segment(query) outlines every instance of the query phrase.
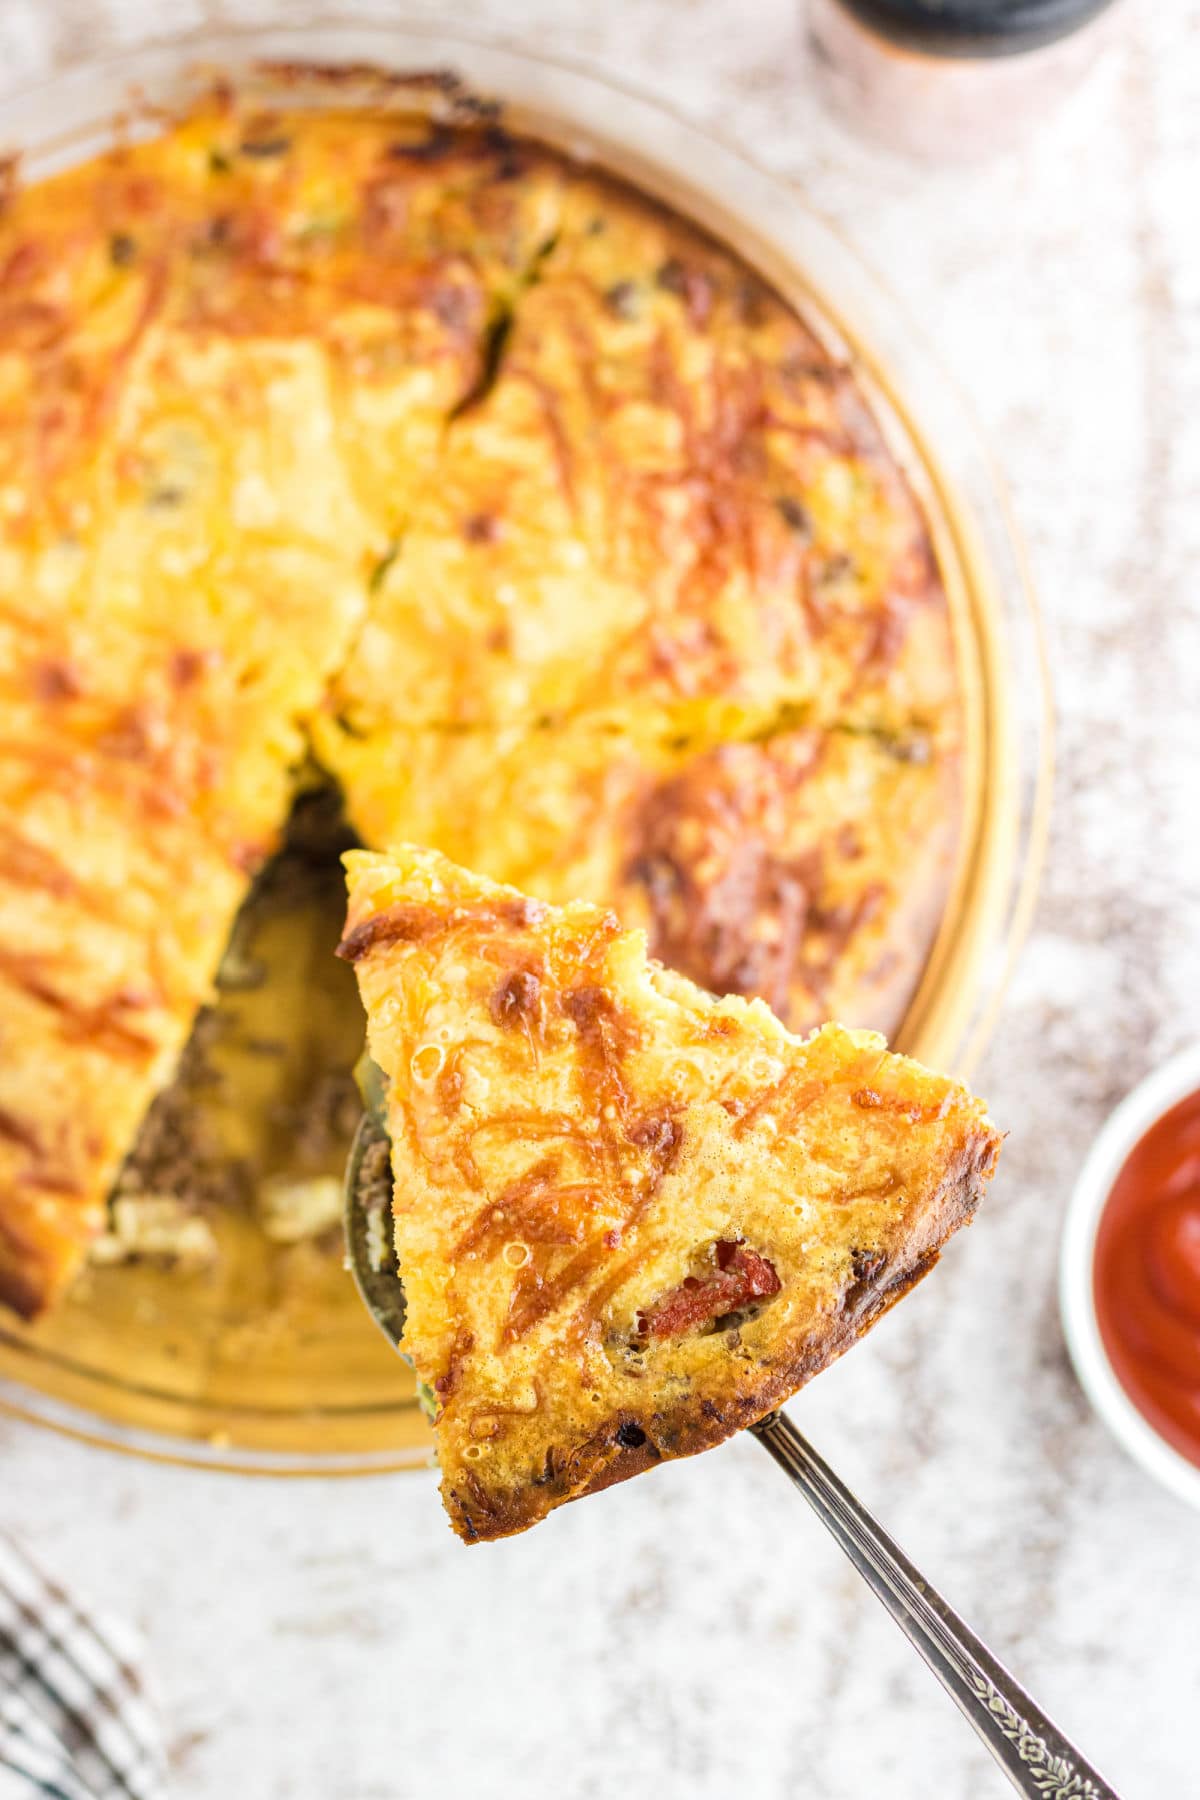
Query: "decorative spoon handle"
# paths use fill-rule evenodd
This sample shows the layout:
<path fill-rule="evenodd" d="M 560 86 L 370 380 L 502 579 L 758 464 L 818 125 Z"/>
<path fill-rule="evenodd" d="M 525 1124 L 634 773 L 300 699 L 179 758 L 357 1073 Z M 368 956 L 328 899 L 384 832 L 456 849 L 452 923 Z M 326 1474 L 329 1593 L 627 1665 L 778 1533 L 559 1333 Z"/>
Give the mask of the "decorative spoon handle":
<path fill-rule="evenodd" d="M 1031 1800 L 1120 1800 L 1116 1792 L 1080 1755 L 1012 1676 L 923 1577 L 782 1412 L 776 1412 L 751 1429 L 806 1498 L 958 1706 L 1020 1794 Z"/>

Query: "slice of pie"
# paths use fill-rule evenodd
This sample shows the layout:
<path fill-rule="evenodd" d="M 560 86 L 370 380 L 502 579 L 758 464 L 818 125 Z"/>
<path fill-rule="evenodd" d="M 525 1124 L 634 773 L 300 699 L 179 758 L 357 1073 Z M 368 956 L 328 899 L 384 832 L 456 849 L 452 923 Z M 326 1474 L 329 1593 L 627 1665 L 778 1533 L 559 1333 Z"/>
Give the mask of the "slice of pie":
<path fill-rule="evenodd" d="M 470 1542 L 524 1530 L 557 1505 L 641 1471 L 661 1459 L 703 1450 L 768 1413 L 848 1346 L 931 1267 L 948 1235 L 973 1215 L 1001 1143 L 983 1105 L 962 1085 L 888 1052 L 881 1036 L 827 1025 L 804 1041 L 790 1035 L 761 1001 L 718 1000 L 647 959 L 644 933 L 622 930 L 612 913 L 582 901 L 558 909 L 465 872 L 430 850 L 401 848 L 386 856 L 354 851 L 347 858 L 351 904 L 340 954 L 355 965 L 368 1019 L 370 1051 L 389 1081 L 387 1121 L 393 1147 L 395 1246 L 408 1306 L 403 1347 L 434 1400 L 444 1499 L 456 1530 Z"/>

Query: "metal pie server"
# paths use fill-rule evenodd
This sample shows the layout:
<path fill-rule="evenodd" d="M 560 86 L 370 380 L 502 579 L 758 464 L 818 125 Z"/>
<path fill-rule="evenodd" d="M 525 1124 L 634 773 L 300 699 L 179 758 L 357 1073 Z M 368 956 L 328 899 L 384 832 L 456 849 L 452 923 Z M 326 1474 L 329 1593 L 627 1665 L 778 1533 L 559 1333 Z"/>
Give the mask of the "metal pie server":
<path fill-rule="evenodd" d="M 1030 1800 L 1119 1800 L 1117 1792 L 1085 1759 L 923 1576 L 815 1451 L 784 1412 L 775 1412 L 749 1429 L 792 1480 L 963 1713 L 1018 1792 Z M 397 1273 L 378 1267 L 379 1232 L 390 1228 L 390 1176 L 381 1100 L 368 1072 L 362 1081 L 369 1109 L 362 1119 L 348 1160 L 345 1197 L 345 1225 L 350 1267 L 366 1307 L 394 1347 L 400 1346 L 405 1310 L 402 1284 Z"/>

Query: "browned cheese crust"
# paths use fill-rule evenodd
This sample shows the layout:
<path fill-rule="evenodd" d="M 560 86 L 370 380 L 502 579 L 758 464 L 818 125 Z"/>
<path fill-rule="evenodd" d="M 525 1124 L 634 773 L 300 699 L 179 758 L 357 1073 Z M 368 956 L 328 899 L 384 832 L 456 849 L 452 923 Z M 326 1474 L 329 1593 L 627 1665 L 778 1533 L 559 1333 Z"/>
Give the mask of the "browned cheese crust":
<path fill-rule="evenodd" d="M 583 895 L 611 905 L 625 924 L 646 928 L 652 955 L 714 992 L 764 997 L 787 1026 L 801 1032 L 829 1018 L 893 1034 L 900 1025 L 941 916 L 958 846 L 959 766 L 957 758 L 915 727 L 902 737 L 845 729 L 798 728 L 705 748 L 653 743 L 580 724 L 555 730 L 470 733 L 439 738 L 402 729 L 391 736 L 386 772 L 354 790 L 368 842 L 423 842 L 467 867 L 557 904 Z"/>
<path fill-rule="evenodd" d="M 457 853 L 556 901 L 580 892 L 651 928 L 656 949 L 713 986 L 767 993 L 799 1026 L 841 1007 L 852 1022 L 892 1027 L 904 1012 L 944 900 L 956 835 L 960 708 L 949 612 L 922 515 L 849 369 L 742 262 L 642 196 L 489 122 L 432 121 L 419 109 L 271 113 L 224 87 L 167 130 L 36 185 L 8 179 L 0 196 L 0 1297 L 29 1314 L 64 1289 L 103 1222 L 107 1192 L 152 1097 L 168 1081 L 254 871 L 277 843 L 300 763 L 311 751 L 337 781 L 364 843 L 412 837 Z M 897 860 L 892 804 L 909 825 L 907 854 Z M 848 776 L 845 731 L 865 746 Z"/>
<path fill-rule="evenodd" d="M 438 1401 L 437 1436 L 445 1502 L 456 1531 L 470 1542 L 521 1531 L 558 1505 L 671 1457 L 700 1451 L 768 1413 L 855 1340 L 932 1266 L 945 1239 L 972 1215 L 995 1165 L 1000 1139 L 982 1104 L 961 1085 L 887 1051 L 879 1035 L 825 1026 L 804 1041 L 788 1034 L 761 1001 L 717 1000 L 646 959 L 643 934 L 622 931 L 612 913 L 580 902 L 558 910 L 466 873 L 428 850 L 349 854 L 350 911 L 341 953 L 356 966 L 374 1057 L 388 1079 L 397 1254 L 408 1307 L 403 1347 Z"/>

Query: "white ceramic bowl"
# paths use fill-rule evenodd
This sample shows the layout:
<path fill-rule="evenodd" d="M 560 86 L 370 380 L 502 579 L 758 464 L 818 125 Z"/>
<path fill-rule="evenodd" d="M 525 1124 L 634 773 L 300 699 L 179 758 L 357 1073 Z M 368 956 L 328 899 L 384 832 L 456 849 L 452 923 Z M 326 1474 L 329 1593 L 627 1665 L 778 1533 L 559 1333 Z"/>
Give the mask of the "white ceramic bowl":
<path fill-rule="evenodd" d="M 1091 1402 L 1122 1447 L 1169 1491 L 1200 1510 L 1200 1468 L 1167 1443 L 1136 1407 L 1114 1372 L 1100 1334 L 1095 1305 L 1093 1267 L 1097 1230 L 1112 1188 L 1129 1154 L 1144 1135 L 1172 1107 L 1200 1088 L 1200 1046 L 1200 1042 L 1182 1051 L 1146 1077 L 1116 1108 L 1098 1135 L 1078 1177 L 1066 1217 L 1060 1254 L 1060 1304 L 1066 1341 L 1078 1377 Z"/>

